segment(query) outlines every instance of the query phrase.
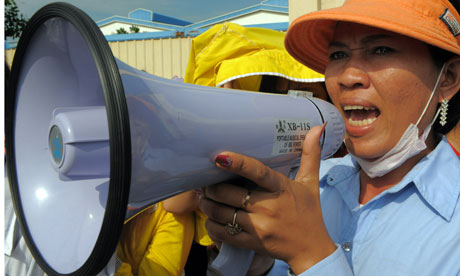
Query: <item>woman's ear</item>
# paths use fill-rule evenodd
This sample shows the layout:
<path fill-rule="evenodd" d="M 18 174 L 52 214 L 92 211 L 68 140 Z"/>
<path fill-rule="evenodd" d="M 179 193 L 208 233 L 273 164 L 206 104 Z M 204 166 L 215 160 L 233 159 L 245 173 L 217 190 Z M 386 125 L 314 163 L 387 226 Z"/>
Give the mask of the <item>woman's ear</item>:
<path fill-rule="evenodd" d="M 444 99 L 450 100 L 460 89 L 460 56 L 455 56 L 448 60 L 445 64 L 445 74 L 439 86 L 439 102 Z"/>

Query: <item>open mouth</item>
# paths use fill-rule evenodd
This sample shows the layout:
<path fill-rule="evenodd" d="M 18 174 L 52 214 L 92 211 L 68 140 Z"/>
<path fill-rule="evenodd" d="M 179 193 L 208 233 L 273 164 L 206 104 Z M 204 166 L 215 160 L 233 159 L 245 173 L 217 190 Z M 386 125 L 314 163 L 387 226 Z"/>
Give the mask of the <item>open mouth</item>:
<path fill-rule="evenodd" d="M 343 109 L 346 117 L 350 126 L 359 126 L 357 127 L 367 126 L 373 123 L 377 118 L 380 114 L 380 112 L 377 108 L 373 107 L 368 107 L 357 105 L 345 105 L 347 106 L 343 106 Z"/>

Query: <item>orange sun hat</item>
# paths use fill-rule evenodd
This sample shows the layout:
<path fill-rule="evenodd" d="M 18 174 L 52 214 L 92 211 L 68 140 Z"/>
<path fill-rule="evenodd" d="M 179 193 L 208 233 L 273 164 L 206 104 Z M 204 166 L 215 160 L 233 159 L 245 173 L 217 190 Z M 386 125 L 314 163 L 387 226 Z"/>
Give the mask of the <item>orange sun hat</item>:
<path fill-rule="evenodd" d="M 330 9 L 322 10 L 306 14 L 296 19 L 289 27 L 285 40 L 285 46 L 288 52 L 297 60 L 313 70 L 323 74 L 329 61 L 328 54 L 329 43 L 332 41 L 336 24 L 339 21 L 353 22 L 395 32 L 427 43 L 460 55 L 460 18 L 459 14 L 448 0 L 347 0 L 341 7 Z"/>

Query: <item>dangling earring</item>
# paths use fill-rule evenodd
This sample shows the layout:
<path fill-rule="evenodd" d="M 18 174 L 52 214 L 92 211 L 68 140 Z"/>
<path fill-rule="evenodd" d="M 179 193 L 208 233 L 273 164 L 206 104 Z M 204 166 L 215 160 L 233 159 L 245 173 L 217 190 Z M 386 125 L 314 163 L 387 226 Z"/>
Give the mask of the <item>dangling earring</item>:
<path fill-rule="evenodd" d="M 441 126 L 443 126 L 447 123 L 446 119 L 447 120 L 448 100 L 447 99 L 443 99 L 441 102 L 440 111 L 440 122 Z"/>

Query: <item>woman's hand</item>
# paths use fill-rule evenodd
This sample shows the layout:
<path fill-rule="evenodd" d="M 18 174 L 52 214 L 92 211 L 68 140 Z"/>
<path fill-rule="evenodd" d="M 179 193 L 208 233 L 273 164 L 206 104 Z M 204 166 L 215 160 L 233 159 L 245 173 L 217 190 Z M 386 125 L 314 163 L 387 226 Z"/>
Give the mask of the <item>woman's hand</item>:
<path fill-rule="evenodd" d="M 308 133 L 304 142 L 301 159 L 300 169 L 295 180 L 291 180 L 283 174 L 269 168 L 257 160 L 240 154 L 229 152 L 223 152 L 216 157 L 217 166 L 223 169 L 253 181 L 258 185 L 259 189 L 253 190 L 247 199 L 248 190 L 242 187 L 224 183 L 206 187 L 200 201 L 200 208 L 208 216 L 207 227 L 209 234 L 213 240 L 226 242 L 235 246 L 253 249 L 261 254 L 286 261 L 295 273 L 301 273 L 335 251 L 336 247 L 327 232 L 322 217 L 319 193 L 319 168 L 321 152 L 319 140 L 325 126 L 312 128 Z M 242 231 L 231 233 L 237 226 L 241 227 Z"/>

